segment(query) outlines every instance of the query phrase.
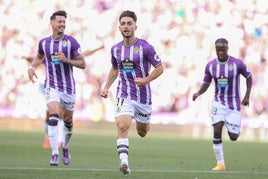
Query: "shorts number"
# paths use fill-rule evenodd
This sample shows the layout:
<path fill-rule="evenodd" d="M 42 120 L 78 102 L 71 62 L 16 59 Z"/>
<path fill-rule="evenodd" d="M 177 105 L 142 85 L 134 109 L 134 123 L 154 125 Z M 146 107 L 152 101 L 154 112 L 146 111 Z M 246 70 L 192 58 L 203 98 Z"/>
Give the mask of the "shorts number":
<path fill-rule="evenodd" d="M 213 115 L 216 115 L 217 111 L 217 108 L 215 107 L 213 107 L 211 112 L 212 112 Z"/>

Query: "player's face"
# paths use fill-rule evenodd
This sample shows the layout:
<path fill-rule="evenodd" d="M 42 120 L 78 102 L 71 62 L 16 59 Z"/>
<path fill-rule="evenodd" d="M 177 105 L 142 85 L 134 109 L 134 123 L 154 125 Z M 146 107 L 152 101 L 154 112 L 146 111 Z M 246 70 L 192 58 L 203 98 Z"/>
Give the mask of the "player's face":
<path fill-rule="evenodd" d="M 66 24 L 66 18 L 63 16 L 56 16 L 54 20 L 51 21 L 51 25 L 54 33 L 57 33 L 55 34 L 59 35 L 63 34 L 66 26 L 65 22 Z"/>
<path fill-rule="evenodd" d="M 119 29 L 123 37 L 127 37 L 126 38 L 134 36 L 134 33 L 137 28 L 135 21 L 131 18 L 129 17 L 123 17 L 122 19 L 121 17 Z"/>
<path fill-rule="evenodd" d="M 222 61 L 226 61 L 228 57 L 228 52 L 227 54 L 228 50 L 228 47 L 226 46 L 216 46 L 216 52 L 218 59 L 218 60 Z"/>

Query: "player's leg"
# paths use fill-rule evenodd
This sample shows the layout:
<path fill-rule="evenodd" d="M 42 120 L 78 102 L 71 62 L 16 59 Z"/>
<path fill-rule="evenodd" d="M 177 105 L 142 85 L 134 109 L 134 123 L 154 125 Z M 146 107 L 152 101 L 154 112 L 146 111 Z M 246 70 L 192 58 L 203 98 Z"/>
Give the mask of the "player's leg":
<path fill-rule="evenodd" d="M 62 141 L 62 160 L 65 165 L 68 165 L 70 162 L 71 157 L 69 149 L 69 144 L 72 136 L 73 126 L 73 117 L 75 105 L 76 96 L 73 94 L 71 95 L 63 93 L 60 93 L 61 97 L 61 105 L 63 109 L 63 113 L 62 117 L 63 121 L 63 131 L 62 136 L 63 134 Z"/>
<path fill-rule="evenodd" d="M 236 141 L 238 138 L 240 134 L 241 122 L 242 115 L 240 111 L 229 110 L 229 112 L 226 118 L 226 129 L 227 127 L 229 137 L 231 141 Z"/>
<path fill-rule="evenodd" d="M 144 137 L 146 136 L 150 129 L 151 114 L 152 110 L 151 105 L 146 105 L 138 103 L 135 102 L 135 113 L 134 118 L 136 121 L 136 129 L 139 136 Z"/>
<path fill-rule="evenodd" d="M 225 117 L 225 113 L 226 107 L 216 102 L 213 102 L 212 105 L 211 112 L 211 116 L 213 128 L 213 149 L 217 164 L 212 170 L 225 170 L 225 166 L 224 155 L 222 137 L 222 130 L 224 125 Z"/>
<path fill-rule="evenodd" d="M 58 91 L 52 88 L 47 88 L 46 87 L 45 92 L 47 103 L 46 101 L 49 113 L 48 128 L 48 135 L 52 152 L 52 158 L 50 161 L 50 165 L 53 166 L 57 166 L 59 162 L 59 158 L 58 141 L 58 122 L 61 117 L 62 113 L 62 109 L 60 105 L 60 95 Z"/>
<path fill-rule="evenodd" d="M 64 109 L 63 122 L 63 131 L 62 136 L 63 134 L 62 143 L 62 160 L 65 165 L 68 165 L 70 162 L 70 158 L 71 158 L 69 150 L 69 143 L 72 136 L 73 124 L 73 111 L 71 111 Z"/>
<path fill-rule="evenodd" d="M 132 121 L 134 114 L 134 109 L 133 102 L 129 100 L 121 99 L 117 99 L 117 103 L 115 105 L 116 109 L 115 113 L 115 117 L 117 129 L 117 150 L 120 161 L 119 170 L 125 175 L 129 174 L 130 173 L 128 157 L 129 148 L 129 144 L 128 133 L 132 123 Z"/>
<path fill-rule="evenodd" d="M 44 122 L 44 126 L 45 134 L 43 142 L 43 148 L 50 148 L 50 144 L 48 134 L 48 128 L 49 114 L 48 109 L 46 109 L 46 116 Z"/>
<path fill-rule="evenodd" d="M 142 123 L 137 121 L 136 124 L 136 129 L 139 136 L 144 137 L 146 136 L 150 129 L 150 123 Z"/>
<path fill-rule="evenodd" d="M 58 142 L 58 148 L 61 148 L 62 146 L 63 138 L 63 134 L 64 124 L 63 119 L 60 119 L 58 122 L 58 135 L 59 133 Z"/>
<path fill-rule="evenodd" d="M 50 101 L 48 105 L 49 113 L 48 130 L 48 134 L 51 147 L 52 151 L 52 158 L 50 162 L 50 165 L 53 166 L 57 166 L 59 161 L 59 157 L 58 142 L 58 122 L 60 118 L 60 114 L 61 108 L 58 102 L 54 101 Z"/>
<path fill-rule="evenodd" d="M 224 153 L 223 149 L 222 136 L 222 129 L 224 125 L 224 122 L 221 121 L 213 125 L 213 148 L 215 156 L 217 163 L 217 165 L 211 170 L 225 170 Z"/>
<path fill-rule="evenodd" d="M 120 163 L 119 170 L 125 175 L 129 174 L 130 172 L 128 158 L 129 149 L 129 145 L 128 132 L 131 126 L 132 118 L 130 115 L 121 115 L 116 117 L 117 133 L 117 150 L 120 161 Z"/>

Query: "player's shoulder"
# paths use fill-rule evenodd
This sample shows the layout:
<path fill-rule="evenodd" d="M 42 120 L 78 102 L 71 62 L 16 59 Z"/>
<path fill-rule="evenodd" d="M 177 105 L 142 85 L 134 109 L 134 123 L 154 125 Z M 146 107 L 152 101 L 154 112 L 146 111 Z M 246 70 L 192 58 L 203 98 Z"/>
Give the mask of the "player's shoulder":
<path fill-rule="evenodd" d="M 137 44 L 142 45 L 140 46 L 144 46 L 147 47 L 145 46 L 152 47 L 152 46 L 147 40 L 143 39 L 138 39 L 136 43 Z"/>
<path fill-rule="evenodd" d="M 51 40 L 51 36 L 47 36 L 42 38 L 39 40 L 41 42 Z"/>
<path fill-rule="evenodd" d="M 121 41 L 115 44 L 111 47 L 113 49 L 117 47 L 123 46 L 123 41 Z"/>
<path fill-rule="evenodd" d="M 217 62 L 217 58 L 212 58 L 214 59 L 210 59 L 207 63 L 207 65 L 210 64 L 216 64 Z"/>
<path fill-rule="evenodd" d="M 242 59 L 231 56 L 229 56 L 230 60 L 229 61 L 233 63 L 237 63 L 238 64 L 243 63 L 243 60 Z"/>
<path fill-rule="evenodd" d="M 66 39 L 67 41 L 67 39 L 71 41 L 77 41 L 75 37 L 70 35 L 65 34 L 63 38 L 64 39 Z"/>

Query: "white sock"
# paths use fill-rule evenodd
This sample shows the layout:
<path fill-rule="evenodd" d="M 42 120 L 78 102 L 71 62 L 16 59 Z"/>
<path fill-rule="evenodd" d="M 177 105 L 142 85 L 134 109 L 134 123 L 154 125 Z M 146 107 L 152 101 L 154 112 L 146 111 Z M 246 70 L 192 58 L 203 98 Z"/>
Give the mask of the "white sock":
<path fill-rule="evenodd" d="M 58 127 L 59 125 L 58 129 L 59 127 L 58 131 L 60 131 L 58 133 L 59 137 L 58 138 L 58 142 L 61 143 L 63 142 L 63 132 L 64 128 L 63 130 L 64 124 L 63 119 L 60 119 L 58 122 Z"/>
<path fill-rule="evenodd" d="M 48 135 L 52 151 L 52 155 L 57 154 L 59 154 L 58 145 L 58 125 L 48 125 Z M 51 119 L 49 120 L 52 120 L 57 121 L 58 119 L 58 118 L 53 116 L 49 118 Z"/>
<path fill-rule="evenodd" d="M 128 158 L 129 146 L 129 142 L 128 138 L 121 138 L 117 139 L 117 150 L 121 163 L 127 163 L 128 165 Z"/>
<path fill-rule="evenodd" d="M 63 129 L 63 136 L 62 147 L 64 148 L 68 148 L 69 142 L 71 138 L 72 134 L 73 125 L 72 121 L 71 123 L 68 123 L 64 122 Z M 67 126 L 69 127 L 66 127 Z"/>
<path fill-rule="evenodd" d="M 45 137 L 46 139 L 48 136 L 48 123 L 45 119 L 44 123 Z"/>
<path fill-rule="evenodd" d="M 221 143 L 219 144 L 213 144 L 213 148 L 214 152 L 217 162 L 217 164 L 225 164 L 224 159 L 223 144 Z"/>

